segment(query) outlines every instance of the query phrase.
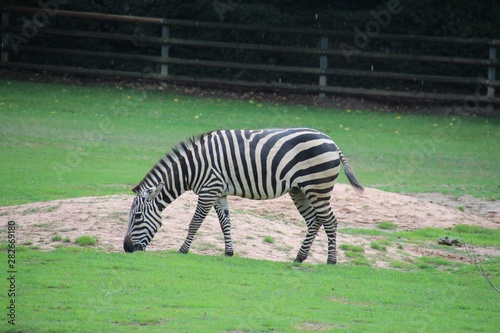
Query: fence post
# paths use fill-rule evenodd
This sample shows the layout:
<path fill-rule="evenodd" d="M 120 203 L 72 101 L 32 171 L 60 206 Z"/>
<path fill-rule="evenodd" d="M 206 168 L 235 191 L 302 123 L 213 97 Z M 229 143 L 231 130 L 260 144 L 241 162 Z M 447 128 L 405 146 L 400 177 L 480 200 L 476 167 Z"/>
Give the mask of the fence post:
<path fill-rule="evenodd" d="M 490 82 L 496 79 L 496 67 L 494 66 L 489 66 L 488 69 L 488 82 Z M 496 60 L 496 47 L 494 46 L 490 46 L 489 51 L 489 60 Z M 495 96 L 495 90 L 494 86 L 489 85 L 487 88 L 487 98 L 494 98 Z M 488 103 L 487 107 L 490 111 L 491 110 L 493 109 L 493 105 Z"/>
<path fill-rule="evenodd" d="M 169 48 L 168 43 L 164 43 L 163 45 L 162 43 L 161 53 L 161 57 L 164 58 L 168 58 L 169 56 Z M 162 79 L 168 76 L 168 64 L 162 63 L 161 66 L 160 75 Z M 162 28 L 162 39 L 164 40 L 168 40 L 169 36 L 169 26 L 167 25 L 163 25 Z"/>
<path fill-rule="evenodd" d="M 324 73 L 328 66 L 328 60 L 326 55 L 321 55 L 320 58 L 320 70 L 319 83 L 320 89 L 323 89 L 327 84 L 327 78 L 325 74 L 324 76 Z M 328 48 L 328 37 L 324 36 L 321 36 L 320 43 L 320 49 L 325 50 Z M 320 99 L 325 97 L 325 93 L 321 92 L 319 96 Z"/>
<path fill-rule="evenodd" d="M 1 51 L 1 62 L 8 62 L 9 58 L 8 50 L 7 49 L 9 37 L 8 39 L 8 32 L 2 32 L 1 37 L 1 47 L 6 49 Z M 9 21 L 9 14 L 7 11 L 3 11 L 2 14 L 2 18 L 1 23 L 4 28 L 8 27 Z"/>

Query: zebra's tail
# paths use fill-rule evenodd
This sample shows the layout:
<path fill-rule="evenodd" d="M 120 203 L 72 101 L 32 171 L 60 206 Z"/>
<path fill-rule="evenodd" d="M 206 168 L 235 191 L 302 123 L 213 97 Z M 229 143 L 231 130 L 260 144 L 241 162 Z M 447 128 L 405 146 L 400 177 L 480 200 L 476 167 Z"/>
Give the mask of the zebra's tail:
<path fill-rule="evenodd" d="M 360 184 L 355 175 L 350 164 L 346 158 L 343 154 L 339 148 L 338 150 L 340 159 L 344 167 L 344 171 L 350 183 L 358 194 L 362 194 L 364 191 L 364 187 Z"/>

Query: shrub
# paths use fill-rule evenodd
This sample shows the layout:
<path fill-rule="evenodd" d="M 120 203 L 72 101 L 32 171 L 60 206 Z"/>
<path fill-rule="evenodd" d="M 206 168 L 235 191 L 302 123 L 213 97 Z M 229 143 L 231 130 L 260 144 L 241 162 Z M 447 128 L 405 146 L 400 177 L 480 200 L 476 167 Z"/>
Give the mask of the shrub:
<path fill-rule="evenodd" d="M 372 242 L 370 245 L 371 248 L 375 250 L 383 251 L 387 251 L 387 250 L 386 246 L 382 245 L 381 244 L 376 242 Z"/>
<path fill-rule="evenodd" d="M 77 237 L 75 240 L 75 243 L 81 246 L 89 246 L 94 245 L 97 243 L 97 239 L 94 237 L 84 235 L 84 236 Z"/>
<path fill-rule="evenodd" d="M 346 253 L 345 251 L 345 256 L 349 258 L 354 258 L 352 259 L 361 258 L 365 258 L 365 257 L 362 253 L 358 252 L 347 251 Z"/>
<path fill-rule="evenodd" d="M 388 230 L 395 230 L 396 228 L 396 224 L 392 222 L 388 221 L 382 221 L 384 222 L 380 222 L 377 226 L 379 227 L 377 228 Z"/>
<path fill-rule="evenodd" d="M 356 245 L 350 244 L 342 244 L 341 246 L 340 244 L 340 249 L 344 250 L 345 251 L 355 252 L 359 253 L 364 252 L 364 250 L 363 246 Z"/>
<path fill-rule="evenodd" d="M 63 238 L 59 235 L 55 235 L 52 237 L 52 241 L 61 241 L 62 239 Z"/>
<path fill-rule="evenodd" d="M 269 236 L 265 236 L 264 238 L 264 242 L 268 243 L 273 244 L 275 243 L 275 239 L 273 237 Z"/>

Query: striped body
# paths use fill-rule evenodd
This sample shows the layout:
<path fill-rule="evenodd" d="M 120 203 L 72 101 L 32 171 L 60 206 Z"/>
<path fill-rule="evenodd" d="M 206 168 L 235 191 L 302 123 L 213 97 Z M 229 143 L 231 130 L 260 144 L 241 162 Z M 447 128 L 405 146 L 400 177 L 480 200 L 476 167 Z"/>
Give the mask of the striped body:
<path fill-rule="evenodd" d="M 323 225 L 329 238 L 329 248 L 328 263 L 336 263 L 335 236 L 337 222 L 330 206 L 330 197 L 342 162 L 348 178 L 356 189 L 362 191 L 362 186 L 358 183 L 345 158 L 334 142 L 327 135 L 311 129 L 296 128 L 292 129 L 246 130 L 227 130 L 210 132 L 183 142 L 156 164 L 141 182 L 133 189 L 137 194 L 131 209 L 129 227 L 124 243 L 125 250 L 129 252 L 145 248 L 161 225 L 160 212 L 185 191 L 191 190 L 199 195 L 196 211 L 191 221 L 187 238 L 179 251 L 185 253 L 189 251 L 194 235 L 212 207 L 216 210 L 224 236 L 227 256 L 233 254 L 227 196 L 231 195 L 260 200 L 275 198 L 288 193 L 307 223 L 308 233 L 296 260 L 303 261 L 306 257 L 319 228 Z"/>

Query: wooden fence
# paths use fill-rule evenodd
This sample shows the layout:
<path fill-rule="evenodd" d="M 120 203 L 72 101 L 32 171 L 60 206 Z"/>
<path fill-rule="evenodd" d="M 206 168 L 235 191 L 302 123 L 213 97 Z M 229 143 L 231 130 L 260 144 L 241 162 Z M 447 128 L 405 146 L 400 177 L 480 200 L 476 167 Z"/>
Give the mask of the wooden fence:
<path fill-rule="evenodd" d="M 500 86 L 500 80 L 496 80 L 496 69 L 500 64 L 496 57 L 496 48 L 500 40 L 402 35 L 376 33 L 364 34 L 360 32 L 228 24 L 215 22 L 204 22 L 66 11 L 55 8 L 35 8 L 8 6 L 2 9 L 1 33 L 2 41 L 0 67 L 41 71 L 52 71 L 97 76 L 110 76 L 204 85 L 219 85 L 268 90 L 285 90 L 326 94 L 434 100 L 463 103 L 467 106 L 474 107 L 480 104 L 500 105 L 500 98 L 495 97 L 495 88 Z M 250 63 L 243 61 L 226 61 L 173 56 L 175 48 L 192 47 L 238 51 L 243 56 L 247 52 L 310 57 L 317 65 L 310 66 L 269 63 Z M 267 35 L 283 35 L 316 41 L 313 46 L 304 46 L 242 42 L 236 38 L 223 41 L 177 38 L 171 34 L 173 27 L 177 29 L 211 29 L 227 31 L 230 38 L 233 32 L 263 33 Z M 372 41 L 387 41 L 401 43 L 425 43 L 431 45 L 445 44 L 471 47 L 484 51 L 484 58 L 475 58 L 430 54 L 412 54 L 399 52 L 375 50 L 371 47 L 362 47 Z M 372 68 L 356 68 L 349 63 L 357 59 L 363 59 L 394 64 L 401 62 L 435 64 L 453 64 L 467 69 L 474 75 L 462 76 L 444 74 L 412 73 L 408 70 L 401 72 L 390 70 L 377 71 Z M 49 47 L 31 42 L 39 39 L 48 40 L 62 37 L 85 38 L 100 41 L 121 41 L 146 46 L 142 54 L 117 52 L 112 50 L 93 50 Z M 161 35 L 148 36 L 143 33 L 118 33 L 110 31 L 99 32 L 88 29 L 74 30 L 52 28 L 50 23 L 62 18 L 71 18 L 93 22 L 117 22 L 156 26 Z M 299 80 L 304 77 L 302 82 L 283 82 L 279 79 L 255 80 L 240 80 L 238 75 L 231 78 L 217 78 L 209 74 L 193 76 L 174 73 L 176 66 L 199 67 L 216 70 L 231 69 L 240 71 L 272 73 L 287 73 Z M 156 64 L 140 70 L 132 69 L 87 68 L 79 66 L 75 60 L 63 65 L 59 61 L 31 62 L 29 55 L 44 55 L 59 59 L 63 56 L 73 59 L 80 57 Z M 373 80 L 375 87 L 379 81 L 390 80 L 397 82 L 400 89 L 375 89 L 364 87 L 327 84 L 338 80 L 343 77 Z M 432 83 L 434 87 L 443 87 L 445 92 L 425 91 L 421 89 L 408 90 L 405 83 Z M 452 85 L 461 85 L 460 93 L 455 92 Z M 318 84 L 305 80 L 315 76 Z M 17 24 L 9 24 L 15 17 Z M 330 65 L 341 63 L 341 68 Z M 155 49 L 156 55 L 149 54 Z"/>

